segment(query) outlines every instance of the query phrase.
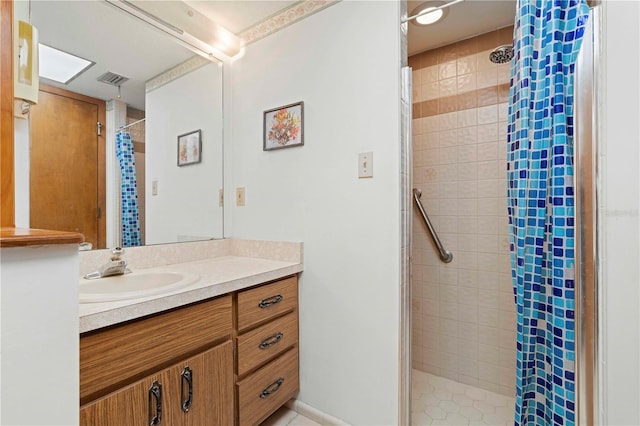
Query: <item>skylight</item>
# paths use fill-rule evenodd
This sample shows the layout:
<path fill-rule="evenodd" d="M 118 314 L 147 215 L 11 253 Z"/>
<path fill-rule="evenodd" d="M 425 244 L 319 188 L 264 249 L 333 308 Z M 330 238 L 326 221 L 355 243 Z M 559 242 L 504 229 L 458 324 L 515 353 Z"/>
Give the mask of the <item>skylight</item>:
<path fill-rule="evenodd" d="M 95 63 L 87 60 L 39 43 L 39 73 L 40 77 L 61 83 L 67 84 Z"/>

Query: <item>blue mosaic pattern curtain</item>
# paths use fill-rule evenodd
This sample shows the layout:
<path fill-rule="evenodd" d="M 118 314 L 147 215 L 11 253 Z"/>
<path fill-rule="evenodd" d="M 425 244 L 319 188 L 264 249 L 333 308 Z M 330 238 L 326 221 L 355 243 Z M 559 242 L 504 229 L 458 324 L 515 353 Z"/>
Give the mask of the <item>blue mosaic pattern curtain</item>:
<path fill-rule="evenodd" d="M 122 247 L 141 246 L 141 238 L 139 220 L 138 197 L 134 151 L 130 133 L 126 132 L 118 132 L 116 135 L 116 150 L 121 172 L 121 195 L 122 217 Z"/>
<path fill-rule="evenodd" d="M 585 0 L 518 0 L 514 36 L 514 58 L 511 65 L 511 81 L 508 126 L 508 211 L 511 235 L 511 264 L 518 323 L 517 328 L 517 369 L 515 425 L 575 425 L 575 331 L 574 308 L 574 218 L 573 155 L 573 73 L 589 10 Z"/>

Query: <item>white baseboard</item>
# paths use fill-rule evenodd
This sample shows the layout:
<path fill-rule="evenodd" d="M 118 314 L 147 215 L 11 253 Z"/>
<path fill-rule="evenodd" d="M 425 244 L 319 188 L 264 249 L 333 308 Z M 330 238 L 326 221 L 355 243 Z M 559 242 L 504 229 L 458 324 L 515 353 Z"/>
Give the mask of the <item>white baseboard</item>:
<path fill-rule="evenodd" d="M 349 426 L 349 424 L 340 419 L 336 418 L 313 407 L 303 402 L 296 399 L 291 399 L 286 404 L 287 407 L 301 415 L 310 419 L 324 426 Z"/>

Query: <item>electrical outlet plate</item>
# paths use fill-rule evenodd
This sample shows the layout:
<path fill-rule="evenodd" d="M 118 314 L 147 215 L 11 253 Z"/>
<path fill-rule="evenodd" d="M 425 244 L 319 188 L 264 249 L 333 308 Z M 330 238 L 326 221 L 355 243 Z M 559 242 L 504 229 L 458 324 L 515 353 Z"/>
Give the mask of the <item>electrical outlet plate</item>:
<path fill-rule="evenodd" d="M 245 188 L 243 187 L 240 187 L 236 188 L 236 206 L 245 206 Z"/>
<path fill-rule="evenodd" d="M 223 207 L 224 205 L 224 193 L 223 189 L 219 189 L 219 207 Z"/>
<path fill-rule="evenodd" d="M 364 153 L 360 153 L 358 159 L 358 178 L 373 178 L 373 152 L 366 152 Z"/>

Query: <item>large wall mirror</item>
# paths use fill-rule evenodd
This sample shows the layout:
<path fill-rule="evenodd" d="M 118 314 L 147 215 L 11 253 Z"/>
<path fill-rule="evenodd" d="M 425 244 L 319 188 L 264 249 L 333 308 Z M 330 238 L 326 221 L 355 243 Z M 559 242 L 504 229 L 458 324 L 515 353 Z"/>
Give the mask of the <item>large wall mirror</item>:
<path fill-rule="evenodd" d="M 64 84 L 42 77 L 39 103 L 32 107 L 28 133 L 30 147 L 28 155 L 17 161 L 16 168 L 29 168 L 28 182 L 19 182 L 21 172 L 17 172 L 16 190 L 23 193 L 16 217 L 29 214 L 29 227 L 82 232 L 94 248 L 190 241 L 223 237 L 223 210 L 218 193 L 223 188 L 222 111 L 222 62 L 198 56 L 161 31 L 102 1 L 32 1 L 30 5 L 31 22 L 38 30 L 41 44 L 72 54 L 93 63 L 80 74 Z M 121 223 L 136 213 L 120 207 L 121 192 L 128 193 L 133 175 L 137 185 L 140 232 L 139 241 L 129 239 L 128 228 Z M 122 129 L 129 134 L 132 143 L 136 167 L 121 169 L 116 133 Z"/>

